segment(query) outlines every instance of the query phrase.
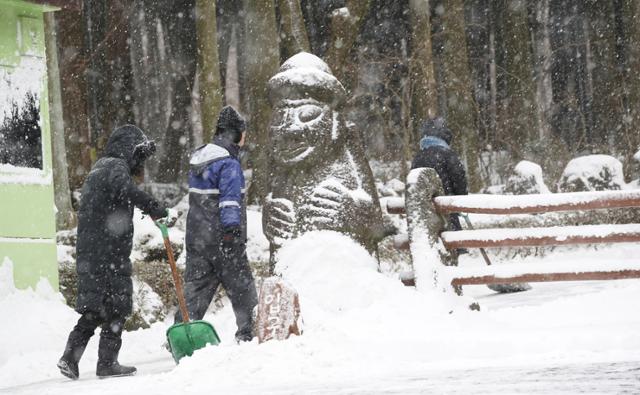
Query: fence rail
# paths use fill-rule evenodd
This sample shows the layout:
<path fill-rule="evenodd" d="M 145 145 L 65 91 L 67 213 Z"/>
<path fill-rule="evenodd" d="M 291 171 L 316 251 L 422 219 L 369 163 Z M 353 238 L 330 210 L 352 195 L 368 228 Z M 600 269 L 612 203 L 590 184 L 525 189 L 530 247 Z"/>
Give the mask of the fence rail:
<path fill-rule="evenodd" d="M 438 214 L 463 213 L 494 214 L 498 215 L 543 213 L 550 212 L 624 208 L 640 207 L 640 189 L 631 191 L 612 191 L 565 193 L 511 196 L 499 195 L 438 196 L 433 199 L 433 206 Z M 445 248 L 449 250 L 460 248 L 486 248 L 542 246 L 580 244 L 640 242 L 640 224 L 606 224 L 600 225 L 565 226 L 530 228 L 498 228 L 441 232 L 439 236 Z M 495 269 L 489 269 L 490 273 L 473 275 L 465 274 L 457 268 L 447 267 L 452 270 L 451 282 L 452 286 L 533 282 L 607 280 L 640 278 L 640 271 L 636 268 L 622 267 L 608 268 L 603 263 L 602 268 L 596 267 L 583 271 L 558 272 L 558 268 L 544 272 L 534 269 L 525 273 L 503 276 L 496 275 Z M 387 200 L 387 212 L 391 214 L 405 214 L 404 200 L 398 198 Z M 408 250 L 410 242 L 406 235 L 396 236 L 395 247 Z M 415 278 L 406 274 L 401 280 L 406 285 L 415 285 Z"/>
<path fill-rule="evenodd" d="M 606 191 L 519 195 L 475 195 L 453 196 L 439 196 L 434 199 L 436 209 L 442 214 L 459 212 L 468 213 L 497 214 L 527 214 L 549 212 L 586 210 L 621 208 L 640 207 L 640 189 L 630 191 Z"/>
<path fill-rule="evenodd" d="M 454 286 L 490 284 L 543 282 L 568 281 L 612 280 L 625 279 L 640 278 L 640 270 L 618 270 L 616 271 L 598 271 L 567 273 L 531 273 L 509 277 L 499 277 L 492 275 L 454 278 L 450 283 Z M 406 278 L 402 281 L 411 282 L 411 279 Z"/>

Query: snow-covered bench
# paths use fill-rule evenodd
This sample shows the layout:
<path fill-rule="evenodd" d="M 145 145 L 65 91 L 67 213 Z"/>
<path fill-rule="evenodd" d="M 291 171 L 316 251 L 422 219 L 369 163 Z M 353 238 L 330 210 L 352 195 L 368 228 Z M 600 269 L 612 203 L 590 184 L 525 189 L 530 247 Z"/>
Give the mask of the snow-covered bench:
<path fill-rule="evenodd" d="M 440 180 L 433 169 L 414 169 L 407 178 L 406 198 L 404 208 L 401 200 L 391 201 L 386 208 L 389 213 L 407 213 L 409 237 L 397 242 L 397 247 L 410 249 L 414 268 L 414 278 L 406 277 L 402 280 L 407 285 L 444 287 L 477 284 L 494 284 L 524 282 L 570 281 L 640 278 L 640 262 L 604 262 L 596 266 L 557 265 L 505 267 L 505 265 L 473 268 L 458 268 L 456 256 L 452 251 L 458 248 L 485 248 L 633 242 L 640 242 L 640 224 L 616 224 L 527 228 L 498 228 L 474 230 L 444 231 L 448 213 L 523 214 L 619 208 L 640 207 L 640 190 L 565 193 L 530 195 L 489 195 L 443 196 Z"/>

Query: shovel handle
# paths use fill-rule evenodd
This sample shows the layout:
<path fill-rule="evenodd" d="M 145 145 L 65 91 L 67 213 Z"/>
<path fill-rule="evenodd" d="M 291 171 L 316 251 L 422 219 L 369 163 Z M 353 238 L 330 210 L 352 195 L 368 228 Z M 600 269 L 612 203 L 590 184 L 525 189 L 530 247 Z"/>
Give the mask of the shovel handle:
<path fill-rule="evenodd" d="M 164 243 L 172 273 L 176 289 L 179 305 L 183 320 L 184 323 L 190 321 L 189 314 L 186 305 L 182 284 L 177 268 L 174 257 L 173 250 L 168 237 L 163 237 Z"/>
<path fill-rule="evenodd" d="M 480 248 L 480 251 L 483 258 L 486 264 L 489 266 L 491 265 L 491 262 L 484 248 Z M 466 214 L 460 214 L 464 219 L 469 228 L 473 230 L 474 228 L 471 222 Z"/>

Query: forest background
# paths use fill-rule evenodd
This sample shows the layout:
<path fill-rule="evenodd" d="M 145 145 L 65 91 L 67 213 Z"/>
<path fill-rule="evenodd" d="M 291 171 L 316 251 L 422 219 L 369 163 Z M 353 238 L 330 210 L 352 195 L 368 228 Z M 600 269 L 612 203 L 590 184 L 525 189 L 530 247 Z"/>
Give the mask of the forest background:
<path fill-rule="evenodd" d="M 284 60 L 302 50 L 323 58 L 348 91 L 349 99 L 344 110 L 348 120 L 354 123 L 370 160 L 399 164 L 400 178 L 418 148 L 420 120 L 437 115 L 444 116 L 455 135 L 453 144 L 465 164 L 472 192 L 503 182 L 514 165 L 523 158 L 542 165 L 547 183 L 553 186 L 571 157 L 594 153 L 613 155 L 622 161 L 628 181 L 639 176 L 633 156 L 640 145 L 640 2 L 635 0 L 341 0 L 72 0 L 56 2 L 64 8 L 45 20 L 48 33 L 54 33 L 61 87 L 49 93 L 59 95 L 60 109 L 52 108 L 54 138 L 65 152 L 54 152 L 54 171 L 59 228 L 73 226 L 73 191 L 78 190 L 114 127 L 131 122 L 141 127 L 158 145 L 158 153 L 148 162 L 146 179 L 166 195 L 178 199 L 185 194 L 189 153 L 196 147 L 211 140 L 218 112 L 224 104 L 232 104 L 246 116 L 250 131 L 245 165 L 253 171 L 250 199 L 258 203 L 263 195 L 268 124 L 271 112 L 265 85 Z"/>

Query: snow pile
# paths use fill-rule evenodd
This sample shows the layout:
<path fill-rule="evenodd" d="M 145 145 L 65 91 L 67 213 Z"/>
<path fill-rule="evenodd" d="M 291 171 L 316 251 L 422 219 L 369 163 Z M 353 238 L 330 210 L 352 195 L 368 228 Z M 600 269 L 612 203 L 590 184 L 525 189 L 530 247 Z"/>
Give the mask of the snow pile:
<path fill-rule="evenodd" d="M 374 294 L 353 292 L 349 298 L 345 298 L 342 290 L 355 289 L 363 290 L 369 288 L 373 290 L 379 285 L 377 292 L 384 292 L 389 280 L 377 273 L 377 264 L 374 258 L 362 247 L 350 238 L 339 233 L 330 231 L 314 231 L 307 234 L 286 244 L 278 254 L 278 263 L 275 269 L 283 278 L 296 287 L 304 304 L 306 298 L 322 295 L 324 296 L 313 302 L 328 311 L 338 312 L 371 306 L 375 298 Z M 300 261 L 300 256 L 304 256 L 304 260 Z"/>
<path fill-rule="evenodd" d="M 622 163 L 614 157 L 606 155 L 589 155 L 576 158 L 570 161 L 565 168 L 557 187 L 560 192 L 594 191 L 609 190 L 619 190 L 625 188 L 625 184 Z"/>
<path fill-rule="evenodd" d="M 143 214 L 140 210 L 136 208 L 133 215 L 134 228 L 133 247 L 131 257 L 131 261 L 143 261 L 155 259 L 165 260 L 166 256 L 163 238 L 160 231 L 150 217 Z M 183 249 L 185 233 L 182 229 L 175 226 L 169 229 L 169 239 L 174 249 L 174 253 L 177 257 Z M 181 215 L 186 217 L 186 212 Z"/>
<path fill-rule="evenodd" d="M 514 169 L 512 174 L 507 180 L 505 188 L 505 192 L 518 195 L 523 194 L 530 194 L 551 193 L 544 182 L 542 169 L 538 164 L 524 160 L 518 163 Z"/>
<path fill-rule="evenodd" d="M 80 365 L 81 381 L 72 383 L 61 377 L 55 367 L 69 332 L 78 317 L 58 299 L 43 297 L 32 291 L 7 291 L 6 266 L 0 269 L 0 316 L 6 317 L 0 329 L 0 387 L 13 394 L 49 393 L 54 394 L 84 393 L 89 395 L 105 393 L 131 394 L 152 393 L 373 393 L 377 392 L 406 393 L 424 392 L 422 387 L 430 382 L 434 393 L 441 393 L 445 387 L 463 393 L 473 392 L 489 366 L 502 372 L 492 392 L 511 382 L 506 392 L 515 392 L 530 370 L 544 368 L 563 370 L 563 364 L 587 369 L 592 363 L 633 362 L 640 351 L 640 321 L 638 317 L 640 284 L 636 281 L 537 284 L 533 290 L 519 295 L 496 295 L 485 287 L 465 287 L 465 293 L 476 296 L 482 308 L 480 313 L 457 308 L 453 311 L 436 296 L 420 293 L 376 272 L 375 264 L 362 247 L 340 234 L 325 231 L 309 233 L 283 245 L 279 269 L 299 292 L 306 333 L 286 340 L 236 345 L 234 341 L 235 321 L 228 300 L 223 309 L 204 318 L 214 325 L 222 340 L 221 346 L 204 348 L 175 366 L 171 356 L 161 346 L 171 319 L 145 330 L 124 333 L 120 361 L 138 366 L 137 377 L 108 380 L 94 380 L 97 336 L 92 339 Z M 576 262 L 637 256 L 640 248 L 632 243 L 593 252 L 578 251 L 554 256 L 557 261 L 571 260 Z M 465 256 L 461 266 L 485 266 L 481 259 Z M 607 392 L 608 386 L 588 388 L 572 382 L 587 392 Z M 511 261 L 496 264 L 513 265 Z"/>
<path fill-rule="evenodd" d="M 146 283 L 133 276 L 133 295 L 132 299 L 133 305 L 133 314 L 138 315 L 143 322 L 142 327 L 145 327 L 158 321 L 158 318 L 164 318 L 164 316 L 158 312 L 164 312 L 164 305 L 159 295 Z"/>
<path fill-rule="evenodd" d="M 13 286 L 13 263 L 6 257 L 0 267 L 0 314 L 3 318 L 0 328 L 0 387 L 5 383 L 26 382 L 33 379 L 34 372 L 48 371 L 54 377 L 53 373 L 59 374 L 52 369 L 57 357 L 62 353 L 68 332 L 72 326 L 71 322 L 77 319 L 77 314 L 69 307 L 65 305 L 62 295 L 54 291 L 47 280 L 43 279 L 38 283 L 35 289 L 18 290 Z M 41 358 L 46 353 L 48 358 Z M 41 373 L 34 376 L 41 377 Z"/>
<path fill-rule="evenodd" d="M 267 262 L 269 259 L 269 242 L 262 231 L 262 214 L 260 206 L 249 206 L 247 209 L 247 244 L 246 249 L 248 260 L 251 262 Z"/>

